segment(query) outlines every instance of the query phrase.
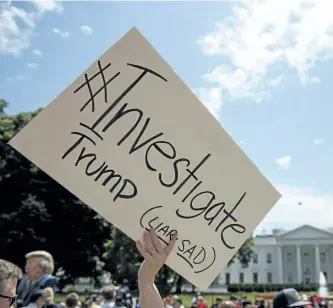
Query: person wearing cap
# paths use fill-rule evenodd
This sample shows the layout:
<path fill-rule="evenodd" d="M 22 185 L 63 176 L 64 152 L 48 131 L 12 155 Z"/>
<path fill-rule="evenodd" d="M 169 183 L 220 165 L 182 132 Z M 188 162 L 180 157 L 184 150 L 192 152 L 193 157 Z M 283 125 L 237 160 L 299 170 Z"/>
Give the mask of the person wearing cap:
<path fill-rule="evenodd" d="M 273 308 L 289 308 L 300 307 L 304 307 L 311 304 L 311 302 L 302 300 L 300 299 L 296 290 L 291 288 L 287 288 L 289 289 L 284 289 L 279 292 L 278 292 L 273 301 Z"/>

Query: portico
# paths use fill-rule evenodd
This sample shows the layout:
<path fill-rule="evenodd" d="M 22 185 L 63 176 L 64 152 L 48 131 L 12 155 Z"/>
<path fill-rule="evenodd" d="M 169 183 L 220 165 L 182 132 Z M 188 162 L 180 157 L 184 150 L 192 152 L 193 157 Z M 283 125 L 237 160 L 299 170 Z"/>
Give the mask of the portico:
<path fill-rule="evenodd" d="M 333 280 L 333 263 L 330 257 L 333 251 L 333 233 L 329 231 L 315 228 L 311 226 L 305 225 L 290 231 L 284 232 L 277 236 L 276 239 L 277 246 L 279 247 L 277 257 L 282 266 L 278 266 L 279 276 L 283 278 L 278 282 L 315 283 L 319 283 L 319 275 L 322 270 L 324 272 L 328 280 Z M 293 276 L 293 280 L 289 278 Z M 290 273 L 295 274 L 290 276 Z"/>
<path fill-rule="evenodd" d="M 267 235 L 259 235 L 254 238 L 255 254 L 254 259 L 247 268 L 243 269 L 237 260 L 229 267 L 224 270 L 221 275 L 221 283 L 226 283 L 228 279 L 230 283 L 270 283 L 318 283 L 321 270 L 327 278 L 327 282 L 333 282 L 333 229 L 320 229 L 308 225 L 304 225 L 295 229 L 287 231 L 281 230 L 274 230 L 273 234 Z"/>

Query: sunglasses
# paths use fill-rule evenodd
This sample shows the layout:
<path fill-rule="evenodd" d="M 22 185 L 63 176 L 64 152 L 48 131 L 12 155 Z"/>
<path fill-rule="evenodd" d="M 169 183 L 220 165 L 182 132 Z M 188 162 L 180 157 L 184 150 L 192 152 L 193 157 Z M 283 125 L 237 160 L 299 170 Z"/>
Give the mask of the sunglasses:
<path fill-rule="evenodd" d="M 17 300 L 17 295 L 16 295 L 12 297 L 7 296 L 3 295 L 0 294 L 0 298 L 4 298 L 4 299 L 8 300 L 9 304 L 9 307 L 11 307 L 15 305 Z"/>

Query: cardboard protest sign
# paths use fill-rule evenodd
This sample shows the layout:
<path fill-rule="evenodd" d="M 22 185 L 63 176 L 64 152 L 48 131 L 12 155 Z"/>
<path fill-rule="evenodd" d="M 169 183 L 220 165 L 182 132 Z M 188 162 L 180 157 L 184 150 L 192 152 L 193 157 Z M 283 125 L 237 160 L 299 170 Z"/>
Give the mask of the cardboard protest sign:
<path fill-rule="evenodd" d="M 161 240 L 166 244 L 177 229 L 179 235 L 176 247 L 166 263 L 189 281 L 201 289 L 207 288 L 280 197 L 275 188 L 270 184 L 216 120 L 137 29 L 133 28 L 103 55 L 8 143 L 58 182 L 134 240 L 139 239 L 144 228 L 155 228 Z"/>

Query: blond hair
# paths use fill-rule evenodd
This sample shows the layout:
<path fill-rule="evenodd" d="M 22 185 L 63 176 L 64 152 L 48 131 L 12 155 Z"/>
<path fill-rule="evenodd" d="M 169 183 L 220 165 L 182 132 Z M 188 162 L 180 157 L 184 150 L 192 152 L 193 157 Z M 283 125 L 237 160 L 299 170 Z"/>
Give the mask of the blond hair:
<path fill-rule="evenodd" d="M 38 250 L 40 251 L 34 251 L 27 254 L 25 256 L 26 259 L 37 257 L 43 258 L 40 264 L 40 265 L 43 269 L 45 274 L 53 274 L 54 270 L 54 260 L 52 255 L 46 251 L 42 250 Z"/>
<path fill-rule="evenodd" d="M 54 301 L 54 292 L 52 288 L 50 287 L 48 287 L 43 290 L 45 302 L 46 301 L 50 303 Z"/>

